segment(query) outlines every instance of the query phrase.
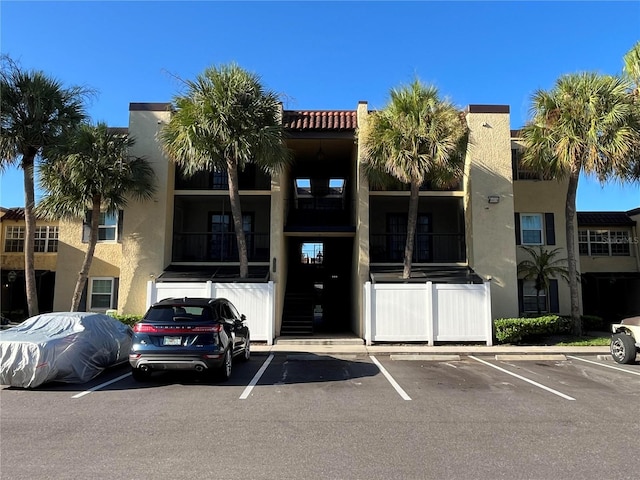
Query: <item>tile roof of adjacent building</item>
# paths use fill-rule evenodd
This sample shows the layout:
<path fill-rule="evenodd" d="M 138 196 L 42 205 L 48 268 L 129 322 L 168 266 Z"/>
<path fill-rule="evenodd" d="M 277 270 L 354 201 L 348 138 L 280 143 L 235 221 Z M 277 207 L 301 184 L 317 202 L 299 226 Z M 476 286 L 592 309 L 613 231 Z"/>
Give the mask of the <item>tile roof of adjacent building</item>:
<path fill-rule="evenodd" d="M 357 127 L 357 115 L 356 111 L 336 111 L 314 110 L 299 111 L 285 110 L 283 113 L 283 123 L 286 129 L 293 130 L 314 130 L 318 131 L 355 130 Z"/>
<path fill-rule="evenodd" d="M 633 226 L 636 222 L 632 220 L 626 212 L 577 212 L 577 221 L 579 226 L 595 226 L 599 227 L 616 226 Z"/>
<path fill-rule="evenodd" d="M 0 216 L 0 221 L 11 220 L 15 221 L 18 220 L 25 220 L 24 207 L 19 207 L 17 208 L 13 208 L 3 209 L 5 213 L 1 218 Z"/>

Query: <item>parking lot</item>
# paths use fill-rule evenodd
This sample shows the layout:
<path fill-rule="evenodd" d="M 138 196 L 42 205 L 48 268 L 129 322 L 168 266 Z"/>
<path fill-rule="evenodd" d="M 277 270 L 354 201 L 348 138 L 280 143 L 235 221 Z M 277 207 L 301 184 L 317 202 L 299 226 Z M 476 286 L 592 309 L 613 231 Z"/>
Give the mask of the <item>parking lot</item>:
<path fill-rule="evenodd" d="M 522 357 L 467 355 L 434 361 L 415 356 L 385 355 L 274 354 L 254 355 L 248 363 L 235 362 L 231 381 L 218 383 L 183 374 L 159 374 L 146 383 L 134 382 L 126 366 L 112 368 L 86 385 L 51 384 L 32 390 L 3 387 L 0 396 L 1 442 L 0 477 L 20 479 L 49 478 L 223 478 L 239 476 L 267 479 L 299 478 L 487 478 L 637 478 L 637 469 L 632 460 L 640 433 L 637 419 L 640 408 L 640 363 L 622 366 L 597 356 Z"/>

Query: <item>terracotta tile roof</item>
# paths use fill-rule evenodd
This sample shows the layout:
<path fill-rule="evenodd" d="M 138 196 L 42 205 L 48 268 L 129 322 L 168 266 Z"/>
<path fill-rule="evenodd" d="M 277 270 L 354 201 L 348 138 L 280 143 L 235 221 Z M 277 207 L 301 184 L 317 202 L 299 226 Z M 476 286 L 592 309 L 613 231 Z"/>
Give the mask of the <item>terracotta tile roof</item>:
<path fill-rule="evenodd" d="M 314 130 L 318 131 L 339 130 L 355 130 L 357 127 L 357 116 L 356 111 L 326 111 L 320 110 L 298 111 L 285 110 L 283 113 L 283 123 L 286 129 L 293 130 Z"/>
<path fill-rule="evenodd" d="M 577 221 L 579 226 L 597 226 L 601 227 L 612 226 L 632 226 L 636 223 L 630 218 L 626 212 L 577 212 Z"/>
<path fill-rule="evenodd" d="M 13 208 L 5 209 L 5 213 L 0 219 L 0 221 L 9 220 L 23 220 L 25 219 L 24 208 L 20 207 L 18 208 Z"/>

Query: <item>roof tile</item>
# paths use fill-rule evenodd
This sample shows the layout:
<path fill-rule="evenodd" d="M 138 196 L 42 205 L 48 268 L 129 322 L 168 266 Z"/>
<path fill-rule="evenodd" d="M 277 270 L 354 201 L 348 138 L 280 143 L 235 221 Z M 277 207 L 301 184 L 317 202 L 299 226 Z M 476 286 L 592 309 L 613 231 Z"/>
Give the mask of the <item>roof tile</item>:
<path fill-rule="evenodd" d="M 308 111 L 297 111 L 285 110 L 283 113 L 283 123 L 286 129 L 293 130 L 318 130 L 322 131 L 331 130 L 355 130 L 357 127 L 357 118 L 356 111 L 326 111 L 322 110 Z"/>

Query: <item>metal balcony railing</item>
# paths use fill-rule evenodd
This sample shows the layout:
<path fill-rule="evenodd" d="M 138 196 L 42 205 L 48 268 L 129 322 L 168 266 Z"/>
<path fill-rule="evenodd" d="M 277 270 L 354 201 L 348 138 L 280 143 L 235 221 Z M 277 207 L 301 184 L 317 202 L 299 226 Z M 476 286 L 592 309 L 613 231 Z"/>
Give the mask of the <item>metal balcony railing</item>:
<path fill-rule="evenodd" d="M 173 241 L 172 262 L 237 262 L 239 258 L 235 233 L 202 233 L 181 232 L 173 234 Z M 269 261 L 269 233 L 245 233 L 248 255 L 248 261 Z"/>
<path fill-rule="evenodd" d="M 416 235 L 412 262 L 420 263 L 454 263 L 466 261 L 464 233 L 420 233 Z M 406 234 L 385 233 L 387 234 L 370 234 L 370 261 L 377 263 L 403 263 L 406 240 Z"/>

